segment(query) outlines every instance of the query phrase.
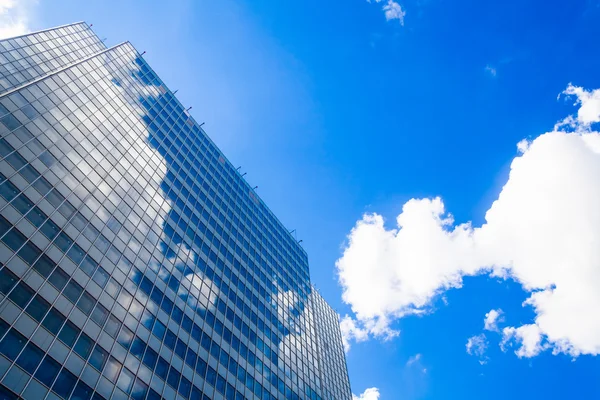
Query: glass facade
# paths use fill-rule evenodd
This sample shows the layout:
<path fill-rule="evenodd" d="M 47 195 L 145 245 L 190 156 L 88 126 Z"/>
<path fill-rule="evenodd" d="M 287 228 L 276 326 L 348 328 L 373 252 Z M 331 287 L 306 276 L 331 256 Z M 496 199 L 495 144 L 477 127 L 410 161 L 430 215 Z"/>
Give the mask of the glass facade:
<path fill-rule="evenodd" d="M 84 22 L 0 41 L 0 399 L 299 399 L 352 399 L 337 315 L 311 286 L 306 253 L 237 172 L 131 44 L 127 42 L 107 49 Z"/>

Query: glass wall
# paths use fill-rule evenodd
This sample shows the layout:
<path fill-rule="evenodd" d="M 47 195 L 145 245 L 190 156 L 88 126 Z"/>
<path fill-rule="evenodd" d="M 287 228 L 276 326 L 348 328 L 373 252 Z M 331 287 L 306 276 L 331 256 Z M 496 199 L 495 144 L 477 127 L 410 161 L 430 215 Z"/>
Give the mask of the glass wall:
<path fill-rule="evenodd" d="M 306 254 L 227 160 L 129 42 L 106 50 L 86 24 L 77 24 L 0 42 L 0 60 L 8 60 L 12 67 L 0 69 L 0 138 L 0 398 L 147 399 L 297 399 L 350 398 L 347 376 L 340 384 L 348 390 L 328 389 L 331 381 L 319 342 L 322 310 L 315 310 Z M 329 312 L 327 326 L 340 329 Z"/>

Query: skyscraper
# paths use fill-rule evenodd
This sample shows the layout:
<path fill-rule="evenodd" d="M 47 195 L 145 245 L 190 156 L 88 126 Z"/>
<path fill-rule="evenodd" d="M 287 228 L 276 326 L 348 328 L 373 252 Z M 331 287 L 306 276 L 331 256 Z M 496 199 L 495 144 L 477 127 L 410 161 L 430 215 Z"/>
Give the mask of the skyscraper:
<path fill-rule="evenodd" d="M 306 253 L 203 131 L 131 44 L 126 42 L 108 49 L 83 22 L 0 41 L 0 399 L 112 399 L 352 399 L 337 315 L 311 286 Z"/>

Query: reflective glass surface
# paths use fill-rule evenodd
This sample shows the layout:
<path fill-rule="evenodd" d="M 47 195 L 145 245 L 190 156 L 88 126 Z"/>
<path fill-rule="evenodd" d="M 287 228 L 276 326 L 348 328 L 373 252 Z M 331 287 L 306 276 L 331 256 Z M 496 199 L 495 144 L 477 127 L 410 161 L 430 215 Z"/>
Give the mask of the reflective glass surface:
<path fill-rule="evenodd" d="M 0 394 L 7 397 L 101 399 L 351 399 L 338 316 L 311 286 L 306 254 L 129 42 L 107 49 L 83 22 L 0 42 L 0 138 Z"/>

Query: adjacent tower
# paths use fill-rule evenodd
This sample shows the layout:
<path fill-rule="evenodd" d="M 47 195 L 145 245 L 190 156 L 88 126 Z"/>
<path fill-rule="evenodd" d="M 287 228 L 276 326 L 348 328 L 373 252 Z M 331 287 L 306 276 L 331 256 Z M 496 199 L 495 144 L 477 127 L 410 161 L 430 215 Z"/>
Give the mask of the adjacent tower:
<path fill-rule="evenodd" d="M 337 315 L 311 286 L 307 255 L 129 42 L 107 48 L 83 22 L 0 41 L 0 399 L 62 399 L 352 399 Z"/>

